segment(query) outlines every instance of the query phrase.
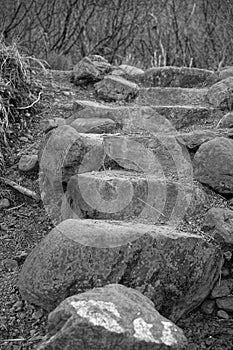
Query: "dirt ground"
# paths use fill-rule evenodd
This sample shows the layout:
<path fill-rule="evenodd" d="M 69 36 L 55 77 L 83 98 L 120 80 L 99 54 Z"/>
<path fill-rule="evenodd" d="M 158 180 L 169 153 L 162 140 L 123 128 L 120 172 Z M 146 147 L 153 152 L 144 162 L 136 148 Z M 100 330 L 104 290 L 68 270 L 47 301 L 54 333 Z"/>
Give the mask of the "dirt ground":
<path fill-rule="evenodd" d="M 21 299 L 17 287 L 18 274 L 25 259 L 33 248 L 52 228 L 53 224 L 44 209 L 42 202 L 37 202 L 0 183 L 0 197 L 10 199 L 11 207 L 0 212 L 0 350 L 33 350 L 46 333 L 47 313 L 38 307 L 27 303 Z M 7 158 L 7 167 L 4 177 L 12 180 L 29 189 L 40 192 L 38 181 L 38 173 L 23 174 L 18 171 L 18 162 L 22 154 L 36 154 L 43 137 L 43 132 L 40 124 L 45 118 L 60 117 L 68 118 L 72 113 L 72 104 L 75 99 L 96 100 L 92 89 L 77 87 L 70 83 L 68 73 L 49 73 L 36 75 L 37 82 L 42 88 L 41 100 L 39 102 L 40 112 L 26 123 L 23 129 L 17 132 L 13 133 L 10 146 L 11 155 Z M 199 309 L 179 321 L 178 325 L 182 328 L 190 342 L 189 350 L 199 350 L 203 349 L 214 350 L 233 350 L 233 317 L 227 320 L 221 319 L 214 315 L 207 316 Z M 228 205 L 222 198 L 213 196 L 213 201 L 217 201 L 222 206 Z M 189 229 L 195 228 L 195 224 L 191 223 Z"/>

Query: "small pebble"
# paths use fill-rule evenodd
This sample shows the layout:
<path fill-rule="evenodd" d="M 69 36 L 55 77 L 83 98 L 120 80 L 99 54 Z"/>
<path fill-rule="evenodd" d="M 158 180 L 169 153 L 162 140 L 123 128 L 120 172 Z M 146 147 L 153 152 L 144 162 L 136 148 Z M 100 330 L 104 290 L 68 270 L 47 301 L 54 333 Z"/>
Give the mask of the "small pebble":
<path fill-rule="evenodd" d="M 36 155 L 23 155 L 20 159 L 18 166 L 20 171 L 27 172 L 34 170 L 37 167 L 38 163 L 38 156 Z"/>
<path fill-rule="evenodd" d="M 206 300 L 202 303 L 201 308 L 201 309 L 204 314 L 209 315 L 213 313 L 215 308 L 215 301 L 213 300 Z"/>
<path fill-rule="evenodd" d="M 4 198 L 0 200 L 0 210 L 5 209 L 10 207 L 10 201 L 6 198 Z"/>
<path fill-rule="evenodd" d="M 229 316 L 227 312 L 223 310 L 218 310 L 217 315 L 219 318 L 225 319 L 229 319 Z"/>
<path fill-rule="evenodd" d="M 3 260 L 3 265 L 6 271 L 13 271 L 18 268 L 18 264 L 17 261 L 16 261 L 12 259 L 7 259 Z"/>

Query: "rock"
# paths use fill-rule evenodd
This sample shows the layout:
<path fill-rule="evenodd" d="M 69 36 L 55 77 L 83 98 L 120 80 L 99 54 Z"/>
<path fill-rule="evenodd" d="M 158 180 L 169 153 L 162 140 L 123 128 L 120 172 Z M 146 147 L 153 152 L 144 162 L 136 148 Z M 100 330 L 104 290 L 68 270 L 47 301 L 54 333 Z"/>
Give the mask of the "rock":
<path fill-rule="evenodd" d="M 2 209 L 6 209 L 10 207 L 10 202 L 7 198 L 4 198 L 0 199 L 0 212 Z"/>
<path fill-rule="evenodd" d="M 230 113 L 225 114 L 221 119 L 217 125 L 217 128 L 233 128 L 233 112 L 228 112 Z"/>
<path fill-rule="evenodd" d="M 64 125 L 57 128 L 48 133 L 44 139 L 41 147 L 39 159 L 40 159 L 40 172 L 39 177 L 41 193 L 41 197 L 47 211 L 55 221 L 59 223 L 61 202 L 64 191 L 64 187 L 69 181 L 70 177 L 75 174 L 97 170 L 102 166 L 105 156 L 101 138 L 97 135 L 91 134 L 79 134 L 75 129 L 68 125 Z"/>
<path fill-rule="evenodd" d="M 23 172 L 27 172 L 36 170 L 38 167 L 38 155 L 23 155 L 20 159 L 18 165 L 19 170 Z"/>
<path fill-rule="evenodd" d="M 216 137 L 216 138 L 205 143 L 200 146 L 194 157 L 194 175 L 196 179 L 202 183 L 207 185 L 213 188 L 217 192 L 221 194 L 233 194 L 233 140 L 223 137 Z"/>
<path fill-rule="evenodd" d="M 222 319 L 229 319 L 229 316 L 227 312 L 223 310 L 218 310 L 217 312 L 217 316 Z"/>
<path fill-rule="evenodd" d="M 144 71 L 142 69 L 132 66 L 125 64 L 123 64 L 118 67 L 118 68 L 124 71 L 127 75 L 132 76 L 136 76 L 144 73 Z"/>
<path fill-rule="evenodd" d="M 214 72 L 208 70 L 195 68 L 179 67 L 168 66 L 166 67 L 154 67 L 147 70 L 144 74 L 143 85 L 146 87 L 155 87 L 159 86 L 164 87 L 172 87 L 191 88 L 204 85 L 202 84 L 207 84 L 209 80 L 214 77 Z"/>
<path fill-rule="evenodd" d="M 229 77 L 216 83 L 209 88 L 208 95 L 209 102 L 215 107 L 218 108 L 231 110 L 233 106 L 232 104 L 233 90 L 233 77 Z"/>
<path fill-rule="evenodd" d="M 221 309 L 222 309 L 227 312 L 233 312 L 233 295 L 232 295 L 225 297 L 221 298 L 217 298 L 216 301 L 217 306 Z"/>
<path fill-rule="evenodd" d="M 174 178 L 181 181 L 185 178 L 186 185 L 191 185 L 193 180 L 192 175 L 192 166 L 189 154 L 184 144 L 180 143 L 175 134 L 169 135 L 167 132 L 170 126 L 163 122 L 162 118 L 154 118 L 158 121 L 157 130 L 149 125 L 153 122 L 153 118 L 150 118 L 150 115 L 145 115 L 145 120 L 142 115 L 139 121 L 134 117 L 134 125 L 138 127 L 141 119 L 141 134 L 137 135 L 137 134 L 127 136 L 121 135 L 105 135 L 103 138 L 103 145 L 106 153 L 110 158 L 114 160 L 122 167 L 126 169 L 141 172 L 148 174 L 156 174 L 158 177 L 163 178 L 164 174 L 168 176 L 173 174 Z M 148 128 L 152 134 L 148 135 Z M 143 129 L 146 135 L 147 130 L 147 135 L 143 136 Z M 124 127 L 130 129 L 130 126 Z"/>
<path fill-rule="evenodd" d="M 38 350 L 46 350 L 58 348 L 66 349 L 92 350 L 95 348 L 101 350 L 111 350 L 117 347 L 116 344 L 120 344 L 121 349 L 133 350 L 148 349 L 146 350 L 172 349 L 176 350 L 185 349 L 187 345 L 187 340 L 184 335 L 182 330 L 170 321 L 162 316 L 156 311 L 152 302 L 147 298 L 137 291 L 123 286 L 119 284 L 110 284 L 103 288 L 96 288 L 84 293 L 70 297 L 65 300 L 53 311 L 49 315 L 49 331 L 45 341 L 39 346 Z"/>
<path fill-rule="evenodd" d="M 208 197 L 205 192 L 205 191 L 200 188 L 195 184 L 193 184 L 192 198 L 190 202 L 190 204 L 186 212 L 186 219 L 189 217 L 191 217 L 200 213 L 204 208 L 208 199 Z"/>
<path fill-rule="evenodd" d="M 209 102 L 207 98 L 208 89 L 205 88 L 201 89 L 189 88 L 185 88 L 154 87 L 150 88 L 140 88 L 137 100 L 135 101 L 139 104 L 150 106 L 181 106 L 185 105 L 189 106 L 208 107 L 210 106 Z"/>
<path fill-rule="evenodd" d="M 158 113 L 169 120 L 172 124 L 177 130 L 185 127 L 189 127 L 196 124 L 205 123 L 205 121 L 215 120 L 220 117 L 222 113 L 219 109 L 215 109 L 211 107 L 204 107 L 196 105 L 189 106 L 185 105 L 157 106 L 152 105 L 151 108 Z M 140 104 L 147 104 L 148 100 L 146 97 L 144 101 L 140 101 Z M 153 99 L 149 102 L 153 104 Z"/>
<path fill-rule="evenodd" d="M 127 120 L 127 127 L 130 122 L 130 127 L 134 127 L 135 119 L 140 120 L 140 118 L 147 114 L 154 119 L 150 124 L 150 128 L 153 124 L 154 129 L 157 126 L 158 118 L 160 118 L 159 125 L 161 125 L 161 118 L 163 121 L 169 122 L 173 129 L 179 129 L 185 126 L 189 126 L 198 123 L 201 121 L 210 120 L 218 118 L 222 115 L 222 112 L 209 107 L 191 106 L 151 106 L 149 107 L 145 105 L 123 106 L 112 107 L 108 105 L 104 105 L 103 103 L 98 103 L 90 101 L 78 100 L 73 103 L 73 109 L 74 113 L 71 117 L 67 119 L 67 123 L 70 123 L 78 118 L 108 118 L 113 120 L 124 127 Z M 138 122 L 137 127 L 138 129 Z"/>
<path fill-rule="evenodd" d="M 204 301 L 201 306 L 201 309 L 204 314 L 209 315 L 213 314 L 213 313 L 215 309 L 215 302 L 214 300 L 210 300 L 208 299 Z"/>
<path fill-rule="evenodd" d="M 38 156 L 37 154 L 27 155 L 25 154 L 20 158 L 18 166 L 19 170 L 25 172 L 33 171 L 38 169 Z"/>
<path fill-rule="evenodd" d="M 226 208 L 214 207 L 210 209 L 207 211 L 203 225 L 203 230 L 223 244 L 233 244 L 233 211 Z"/>
<path fill-rule="evenodd" d="M 128 171 L 123 171 L 109 170 L 111 171 L 95 172 L 82 174 L 74 176 L 69 181 L 61 212 L 61 220 L 72 218 L 82 218 L 116 220 L 123 220 L 136 219 L 148 223 L 155 223 L 160 221 L 174 223 L 183 219 L 190 205 L 192 205 L 192 213 L 198 211 L 198 201 L 192 201 L 194 191 L 192 186 L 185 186 L 181 183 L 173 181 L 165 181 L 163 177 L 142 175 Z"/>
<path fill-rule="evenodd" d="M 103 57 L 97 55 L 93 55 L 84 58 L 73 67 L 72 75 L 71 76 L 71 80 L 74 84 L 79 86 L 84 84 L 93 83 L 100 80 L 104 78 L 104 77 L 111 69 L 111 64 L 106 61 Z"/>
<path fill-rule="evenodd" d="M 138 84 L 136 84 L 118 76 L 109 76 L 111 75 L 107 76 L 101 81 L 95 84 L 95 90 L 98 96 L 102 99 L 106 101 L 130 101 L 134 99 L 135 99 L 138 94 L 139 89 L 137 85 Z"/>
<path fill-rule="evenodd" d="M 43 131 L 46 132 L 50 131 L 50 130 L 66 124 L 66 120 L 63 118 L 55 118 L 51 119 L 47 119 L 43 120 L 43 122 L 41 124 Z"/>
<path fill-rule="evenodd" d="M 211 298 L 218 298 L 228 296 L 233 290 L 233 279 L 226 279 L 224 280 L 218 281 L 214 287 L 211 293 Z"/>
<path fill-rule="evenodd" d="M 196 130 L 186 133 L 180 133 L 179 135 L 183 140 L 188 149 L 196 151 L 202 144 L 215 138 L 222 135 L 216 130 L 212 130 L 206 129 L 208 130 Z"/>
<path fill-rule="evenodd" d="M 144 71 L 143 70 L 133 66 L 122 64 L 114 69 L 111 74 L 114 75 L 120 76 L 130 81 L 132 81 L 136 83 L 140 83 L 143 79 L 144 75 Z"/>
<path fill-rule="evenodd" d="M 163 226 L 147 225 L 136 223 L 96 221 L 88 220 L 65 220 L 55 228 L 35 247 L 27 258 L 20 273 L 18 286 L 22 297 L 28 301 L 46 309 L 51 310 L 67 297 L 93 288 L 97 286 L 103 286 L 107 283 L 119 283 L 128 287 L 137 289 L 152 300 L 156 308 L 161 314 L 174 322 L 203 302 L 212 289 L 219 276 L 223 261 L 221 250 L 198 235 L 178 231 L 170 226 Z"/>
<path fill-rule="evenodd" d="M 78 118 L 69 125 L 74 128 L 77 132 L 82 133 L 90 133 L 99 134 L 108 133 L 112 133 L 118 130 L 119 126 L 112 119 L 102 118 Z"/>

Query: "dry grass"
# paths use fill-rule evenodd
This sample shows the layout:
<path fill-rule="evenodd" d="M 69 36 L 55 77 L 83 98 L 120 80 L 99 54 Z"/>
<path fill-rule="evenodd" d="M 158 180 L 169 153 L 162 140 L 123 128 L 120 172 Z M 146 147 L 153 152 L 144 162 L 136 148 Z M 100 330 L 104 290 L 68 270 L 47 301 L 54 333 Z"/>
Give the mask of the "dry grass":
<path fill-rule="evenodd" d="M 20 54 L 17 43 L 15 42 L 8 46 L 0 36 L 0 154 L 1 156 L 1 149 L 6 148 L 8 144 L 7 139 L 7 130 L 14 125 L 15 122 L 19 122 L 24 118 L 26 113 L 29 112 L 33 115 L 37 107 L 33 101 L 37 101 L 39 92 L 35 93 L 35 85 L 32 80 L 30 72 L 31 72 L 31 62 L 35 63 L 35 59 Z M 0 171 L 1 173 L 1 166 L 3 163 L 0 156 Z M 40 62 L 40 65 L 44 66 Z"/>

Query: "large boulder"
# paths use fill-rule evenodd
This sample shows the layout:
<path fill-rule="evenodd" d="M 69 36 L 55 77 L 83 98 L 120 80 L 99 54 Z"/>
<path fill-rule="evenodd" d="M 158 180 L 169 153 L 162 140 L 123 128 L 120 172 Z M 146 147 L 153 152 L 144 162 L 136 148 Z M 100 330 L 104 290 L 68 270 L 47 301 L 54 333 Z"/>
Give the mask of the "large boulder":
<path fill-rule="evenodd" d="M 98 135 L 92 134 L 80 134 L 73 128 L 67 125 L 63 125 L 53 130 L 46 135 L 42 143 L 39 156 L 40 173 L 39 176 L 41 193 L 41 197 L 48 213 L 52 216 L 55 222 L 59 222 L 61 201 L 63 196 L 64 189 L 70 178 L 74 174 L 98 170 L 103 163 L 105 157 L 102 140 Z"/>
<path fill-rule="evenodd" d="M 146 87 L 154 87 L 158 86 L 165 87 L 175 87 L 190 88 L 194 87 L 201 86 L 208 83 L 214 75 L 214 72 L 209 70 L 194 68 L 182 67 L 169 66 L 165 67 L 154 67 L 147 70 L 144 74 L 143 81 L 143 85 Z"/>
<path fill-rule="evenodd" d="M 209 102 L 215 107 L 218 108 L 231 110 L 233 106 L 233 78 L 232 76 L 227 78 L 216 83 L 209 88 L 208 95 Z"/>
<path fill-rule="evenodd" d="M 61 349 L 66 350 L 70 349 L 89 350 L 97 349 L 102 350 L 111 350 L 119 348 L 119 343 L 121 349 L 134 350 L 164 350 L 168 349 L 173 350 L 177 350 L 186 349 L 187 341 L 182 330 L 170 321 L 159 314 L 155 309 L 153 303 L 139 292 L 130 288 L 117 284 L 111 284 L 101 288 L 96 288 L 87 292 L 68 298 L 64 301 L 53 311 L 49 314 L 48 323 L 48 333 L 45 339 L 37 350 Z"/>
<path fill-rule="evenodd" d="M 81 85 L 89 83 L 93 83 L 102 79 L 111 69 L 111 64 L 106 61 L 102 56 L 96 55 L 92 55 L 84 58 L 73 67 L 73 69 L 71 77 L 71 81 L 76 85 Z"/>
<path fill-rule="evenodd" d="M 117 283 L 137 289 L 152 300 L 157 310 L 164 316 L 174 321 L 201 304 L 210 292 L 219 275 L 223 261 L 220 249 L 200 236 L 191 233 L 178 231 L 171 226 L 160 226 L 121 222 L 109 222 L 97 220 L 74 220 L 70 219 L 62 222 L 47 235 L 33 250 L 26 260 L 20 273 L 18 287 L 23 298 L 50 311 L 67 297 L 93 288 L 103 286 L 109 283 Z"/>
<path fill-rule="evenodd" d="M 216 138 L 205 143 L 201 145 L 199 149 L 196 153 L 194 159 L 194 175 L 196 179 L 202 183 L 207 185 L 211 187 L 219 193 L 227 195 L 233 195 L 233 140 L 228 138 L 222 137 L 216 137 Z"/>
<path fill-rule="evenodd" d="M 111 75 L 107 76 L 101 81 L 95 84 L 95 90 L 99 98 L 100 98 L 106 101 L 130 101 L 134 99 L 135 99 L 138 94 L 139 89 L 137 84 L 129 81 L 119 76 L 118 76 Z"/>

